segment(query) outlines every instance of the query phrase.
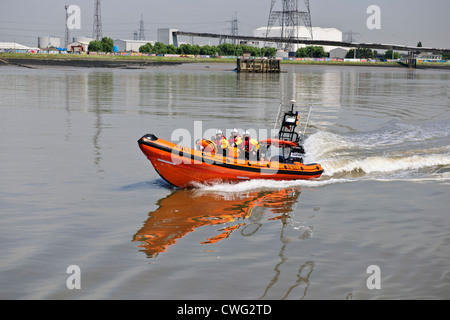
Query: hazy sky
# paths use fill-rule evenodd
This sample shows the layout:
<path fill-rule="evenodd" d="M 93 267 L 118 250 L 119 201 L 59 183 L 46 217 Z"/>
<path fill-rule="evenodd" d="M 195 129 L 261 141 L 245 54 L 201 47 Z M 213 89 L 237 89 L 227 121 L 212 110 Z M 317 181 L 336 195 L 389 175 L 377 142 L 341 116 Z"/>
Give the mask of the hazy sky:
<path fill-rule="evenodd" d="M 420 41 L 428 47 L 450 48 L 450 0 L 310 0 L 312 25 L 318 27 L 334 27 L 344 32 L 353 31 L 358 42 L 383 43 L 394 43 L 414 46 Z M 133 39 L 133 32 L 139 29 L 139 22 L 142 13 L 145 24 L 145 40 L 156 40 L 156 32 L 158 28 L 170 27 L 185 31 L 220 33 L 229 34 L 232 16 L 236 11 L 239 23 L 239 35 L 252 35 L 253 29 L 267 25 L 270 7 L 270 0 L 129 0 L 102 0 L 102 15 L 103 35 L 116 39 Z M 93 30 L 94 0 L 69 0 L 65 1 L 51 0 L 0 0 L 0 41 L 16 42 L 30 46 L 37 46 L 37 37 L 49 35 L 59 37 L 64 41 L 65 23 L 65 5 L 78 5 L 81 10 L 81 29 L 72 31 L 71 36 L 92 36 Z M 381 29 L 368 30 L 366 23 L 371 14 L 366 12 L 369 5 L 378 5 L 381 11 Z M 195 42 L 201 44 L 218 41 L 214 40 L 196 38 Z"/>

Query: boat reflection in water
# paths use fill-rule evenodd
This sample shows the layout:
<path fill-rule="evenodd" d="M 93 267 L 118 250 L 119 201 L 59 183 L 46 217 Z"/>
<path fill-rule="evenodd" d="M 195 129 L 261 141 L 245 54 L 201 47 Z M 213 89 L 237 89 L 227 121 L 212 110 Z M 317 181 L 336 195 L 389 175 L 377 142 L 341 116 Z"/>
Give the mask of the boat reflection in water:
<path fill-rule="evenodd" d="M 219 234 L 206 239 L 200 243 L 205 244 L 215 243 L 228 237 L 234 230 L 241 229 L 241 235 L 248 236 L 256 232 L 259 228 L 258 221 L 260 214 L 269 214 L 268 220 L 280 220 L 284 223 L 294 208 L 301 190 L 299 187 L 279 190 L 247 191 L 242 193 L 218 192 L 207 191 L 196 189 L 178 190 L 157 202 L 158 209 L 150 213 L 142 228 L 133 236 L 133 241 L 142 243 L 140 246 L 149 258 L 154 258 L 160 253 L 165 251 L 179 239 L 203 226 L 214 225 L 223 225 L 218 229 Z"/>

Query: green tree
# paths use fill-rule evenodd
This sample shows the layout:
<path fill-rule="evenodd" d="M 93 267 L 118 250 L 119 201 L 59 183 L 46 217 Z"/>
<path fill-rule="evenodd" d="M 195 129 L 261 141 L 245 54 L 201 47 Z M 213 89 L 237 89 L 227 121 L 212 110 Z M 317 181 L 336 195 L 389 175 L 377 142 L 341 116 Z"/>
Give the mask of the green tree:
<path fill-rule="evenodd" d="M 113 52 L 114 43 L 112 39 L 108 37 L 103 37 L 101 41 L 102 43 L 102 51 L 105 52 Z"/>
<path fill-rule="evenodd" d="M 240 49 L 242 50 L 242 53 L 248 52 L 251 56 L 256 57 L 260 57 L 261 55 L 261 49 L 257 47 L 253 46 L 244 45 L 240 45 Z"/>
<path fill-rule="evenodd" d="M 176 54 L 177 52 L 177 48 L 172 44 L 168 45 L 166 47 L 166 53 L 169 54 Z"/>
<path fill-rule="evenodd" d="M 323 57 L 327 57 L 327 54 L 321 46 L 309 46 L 301 48 L 300 48 L 296 51 L 295 56 L 298 57 L 302 58 L 307 57 L 319 58 Z"/>
<path fill-rule="evenodd" d="M 417 45 L 417 47 L 423 47 L 422 44 L 422 43 L 420 40 Z"/>
<path fill-rule="evenodd" d="M 384 59 L 386 60 L 388 60 L 392 59 L 392 55 L 393 57 L 393 59 L 398 59 L 400 58 L 400 54 L 398 52 L 394 52 L 394 56 L 392 54 L 392 50 L 389 50 L 385 52 Z"/>
<path fill-rule="evenodd" d="M 195 55 L 199 55 L 200 53 L 201 48 L 200 47 L 199 45 L 192 45 L 192 54 Z"/>
<path fill-rule="evenodd" d="M 200 55 L 204 55 L 215 56 L 217 54 L 217 50 L 215 46 L 213 46 L 205 45 L 200 48 Z"/>
<path fill-rule="evenodd" d="M 191 45 L 189 44 L 181 44 L 177 49 L 177 53 L 180 54 L 191 54 Z"/>
<path fill-rule="evenodd" d="M 276 49 L 271 47 L 267 48 L 262 48 L 261 50 L 262 56 L 269 57 L 274 57 L 276 54 Z"/>
<path fill-rule="evenodd" d="M 367 48 L 357 48 L 356 51 L 356 55 L 355 54 L 355 49 L 350 49 L 347 53 L 345 57 L 346 58 L 354 58 L 355 56 L 359 59 L 371 59 L 374 57 L 374 53 L 371 49 Z"/>
<path fill-rule="evenodd" d="M 94 41 L 90 41 L 88 47 L 88 51 L 93 52 L 103 52 L 103 45 L 101 41 L 93 40 Z"/>
<path fill-rule="evenodd" d="M 230 56 L 234 56 L 238 55 L 236 53 L 236 47 L 238 46 L 227 43 L 222 43 L 224 44 L 220 44 L 218 47 L 217 46 L 219 55 Z"/>
<path fill-rule="evenodd" d="M 153 53 L 153 47 L 151 43 L 148 43 L 144 45 L 139 48 L 139 52 L 142 53 L 146 53 L 148 54 Z"/>
<path fill-rule="evenodd" d="M 158 54 L 163 54 L 167 53 L 167 50 L 166 45 L 160 42 L 156 42 L 154 46 L 153 47 L 153 53 Z"/>

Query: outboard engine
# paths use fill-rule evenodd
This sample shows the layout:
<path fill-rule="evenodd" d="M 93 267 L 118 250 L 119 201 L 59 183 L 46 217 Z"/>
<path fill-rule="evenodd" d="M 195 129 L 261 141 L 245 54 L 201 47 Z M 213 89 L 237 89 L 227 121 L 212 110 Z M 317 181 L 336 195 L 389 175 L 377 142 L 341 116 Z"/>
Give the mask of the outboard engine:
<path fill-rule="evenodd" d="M 289 159 L 288 157 L 289 162 L 293 163 L 294 162 L 298 162 L 303 163 L 303 157 L 305 153 L 303 146 L 299 145 L 300 146 L 293 147 L 290 152 Z"/>

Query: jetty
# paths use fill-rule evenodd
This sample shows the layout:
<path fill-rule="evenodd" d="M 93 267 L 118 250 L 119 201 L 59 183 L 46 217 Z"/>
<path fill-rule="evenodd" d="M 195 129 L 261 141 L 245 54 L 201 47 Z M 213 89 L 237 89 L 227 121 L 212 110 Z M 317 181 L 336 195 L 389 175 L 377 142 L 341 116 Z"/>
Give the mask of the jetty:
<path fill-rule="evenodd" d="M 256 73 L 280 73 L 280 60 L 274 59 L 249 58 L 248 58 L 237 58 L 237 72 Z"/>

